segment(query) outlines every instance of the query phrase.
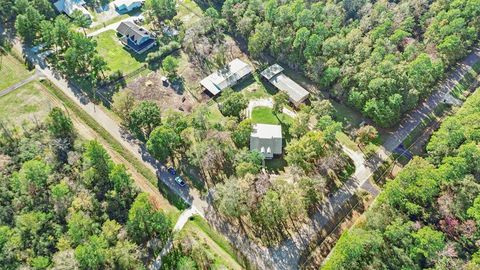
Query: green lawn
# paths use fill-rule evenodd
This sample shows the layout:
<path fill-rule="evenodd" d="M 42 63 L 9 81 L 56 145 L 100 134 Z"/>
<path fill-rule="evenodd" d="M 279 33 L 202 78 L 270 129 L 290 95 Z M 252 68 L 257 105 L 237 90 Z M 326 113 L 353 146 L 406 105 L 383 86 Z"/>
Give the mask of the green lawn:
<path fill-rule="evenodd" d="M 24 122 L 34 123 L 35 119 L 36 119 L 40 122 L 48 113 L 54 105 L 52 101 L 43 93 L 41 89 L 43 86 L 37 82 L 32 82 L 0 98 L 0 119 L 5 122 L 11 124 L 21 124 Z"/>
<path fill-rule="evenodd" d="M 125 74 L 130 73 L 138 69 L 144 65 L 144 62 L 147 52 L 140 55 L 135 54 L 135 53 L 128 50 L 122 44 L 117 36 L 115 31 L 109 30 L 98 35 L 94 37 L 98 44 L 97 48 L 99 53 L 105 60 L 110 70 L 110 72 L 114 72 L 118 70 Z"/>
<path fill-rule="evenodd" d="M 30 76 L 33 72 L 28 71 L 24 65 L 14 57 L 9 54 L 4 55 L 0 53 L 0 91 Z"/>
<path fill-rule="evenodd" d="M 268 107 L 255 107 L 252 111 L 252 117 L 251 115 L 252 121 L 253 123 L 272 124 L 274 125 L 279 124 L 288 124 L 292 123 L 293 119 L 291 117 L 284 114 L 283 113 L 278 115 L 273 114 L 272 109 Z"/>

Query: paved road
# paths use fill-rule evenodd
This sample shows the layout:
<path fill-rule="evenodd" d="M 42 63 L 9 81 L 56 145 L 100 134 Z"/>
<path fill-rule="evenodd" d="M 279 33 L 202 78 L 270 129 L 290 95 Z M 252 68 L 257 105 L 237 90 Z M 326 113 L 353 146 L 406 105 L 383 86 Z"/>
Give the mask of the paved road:
<path fill-rule="evenodd" d="M 445 95 L 448 95 L 457 84 L 472 67 L 476 63 L 480 60 L 480 48 L 476 48 L 457 66 L 455 70 L 448 75 L 446 79 L 439 84 L 432 95 L 416 109 L 406 115 L 399 125 L 399 127 L 388 135 L 388 138 L 384 144 L 385 149 L 391 153 L 400 143 L 402 143 L 408 136 L 422 121 L 426 116 L 433 112 L 438 105 L 443 102 Z"/>
<path fill-rule="evenodd" d="M 357 189 L 365 184 L 375 169 L 378 163 L 374 162 L 367 167 L 360 157 L 353 158 L 356 166 L 356 170 L 352 178 L 339 190 L 329 198 L 319 211 L 315 213 L 311 221 L 300 228 L 299 233 L 284 241 L 279 246 L 269 248 L 261 247 L 244 236 L 239 229 L 222 220 L 212 209 L 211 205 L 195 190 L 180 187 L 173 181 L 173 177 L 167 172 L 165 166 L 157 161 L 147 153 L 144 145 L 131 139 L 107 114 L 88 101 L 87 97 L 73 87 L 66 81 L 55 74 L 46 66 L 39 62 L 38 68 L 43 74 L 101 125 L 117 140 L 130 151 L 148 167 L 157 174 L 160 180 L 192 205 L 192 209 L 205 216 L 209 222 L 226 236 L 238 250 L 242 251 L 247 258 L 261 269 L 298 269 L 298 260 L 310 241 L 330 220 L 332 216 L 346 206 Z M 457 70 L 451 74 L 442 86 L 423 104 L 416 110 L 409 114 L 396 131 L 392 132 L 381 150 L 377 153 L 378 161 L 385 160 L 393 149 L 400 144 L 421 121 L 430 112 L 442 101 L 444 95 L 450 91 L 458 80 L 462 78 L 465 73 L 479 58 L 479 51 L 477 50 L 465 59 Z M 36 56 L 27 51 L 26 55 L 32 60 L 38 60 Z M 356 153 L 350 153 L 353 157 Z"/>

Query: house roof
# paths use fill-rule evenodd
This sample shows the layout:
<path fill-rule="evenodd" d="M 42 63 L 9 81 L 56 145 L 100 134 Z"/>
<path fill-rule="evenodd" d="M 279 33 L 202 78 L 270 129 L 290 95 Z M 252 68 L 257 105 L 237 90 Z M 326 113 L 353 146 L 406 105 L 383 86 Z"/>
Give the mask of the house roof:
<path fill-rule="evenodd" d="M 88 16 L 90 16 L 89 12 L 82 6 L 86 3 L 85 2 L 84 0 L 59 0 L 54 3 L 54 5 L 59 12 L 63 12 L 67 14 L 67 15 L 71 15 L 75 10 L 79 10 L 84 14 Z"/>
<path fill-rule="evenodd" d="M 283 72 L 284 68 L 277 64 L 274 64 L 269 67 L 262 72 L 260 74 L 268 80 L 269 80 L 276 75 L 282 72 Z"/>
<path fill-rule="evenodd" d="M 272 84 L 280 90 L 286 92 L 292 102 L 296 104 L 303 102 L 309 95 L 309 92 L 301 86 L 284 74 L 283 73 L 283 69 L 279 64 L 274 64 L 262 72 L 261 75 L 267 79 Z"/>
<path fill-rule="evenodd" d="M 244 62 L 239 59 L 235 59 L 228 64 L 228 65 L 221 69 L 211 74 L 200 82 L 206 89 L 214 95 L 216 95 L 224 89 L 233 85 L 240 79 L 245 76 L 251 73 L 253 69 L 250 65 Z"/>
<path fill-rule="evenodd" d="M 119 7 L 123 6 L 127 7 L 135 3 L 143 3 L 146 1 L 144 0 L 116 0 L 113 2 L 114 6 Z"/>
<path fill-rule="evenodd" d="M 251 134 L 251 137 L 257 138 L 268 139 L 278 138 L 282 138 L 282 129 L 280 125 L 262 124 L 256 124 L 253 126 L 253 130 Z"/>
<path fill-rule="evenodd" d="M 119 26 L 117 27 L 116 31 L 122 35 L 128 38 L 136 43 L 144 37 L 150 37 L 150 33 L 145 29 L 141 27 L 130 21 L 123 21 L 125 22 L 121 22 Z"/>

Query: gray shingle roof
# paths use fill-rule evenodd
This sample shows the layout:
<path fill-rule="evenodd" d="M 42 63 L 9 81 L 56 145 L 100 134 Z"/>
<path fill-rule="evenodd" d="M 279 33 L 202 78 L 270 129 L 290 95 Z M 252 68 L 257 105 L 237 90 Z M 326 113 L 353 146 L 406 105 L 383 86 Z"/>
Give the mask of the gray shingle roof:
<path fill-rule="evenodd" d="M 129 38 L 136 43 L 144 37 L 150 37 L 150 33 L 145 29 L 139 26 L 134 23 L 129 21 L 124 21 L 126 22 L 121 22 L 119 26 L 117 27 L 116 31 L 125 37 Z"/>

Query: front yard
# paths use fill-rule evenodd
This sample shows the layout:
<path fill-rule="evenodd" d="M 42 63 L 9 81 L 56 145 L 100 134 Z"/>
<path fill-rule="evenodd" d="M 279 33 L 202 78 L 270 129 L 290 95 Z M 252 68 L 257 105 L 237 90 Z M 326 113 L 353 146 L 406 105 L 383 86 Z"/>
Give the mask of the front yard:
<path fill-rule="evenodd" d="M 100 55 L 104 58 L 111 73 L 116 71 L 120 71 L 124 74 L 128 74 L 142 67 L 145 63 L 145 58 L 148 52 L 143 53 L 142 55 L 138 55 L 130 51 L 121 43 L 114 30 L 110 30 L 100 34 L 94 37 L 98 44 L 97 48 Z"/>

